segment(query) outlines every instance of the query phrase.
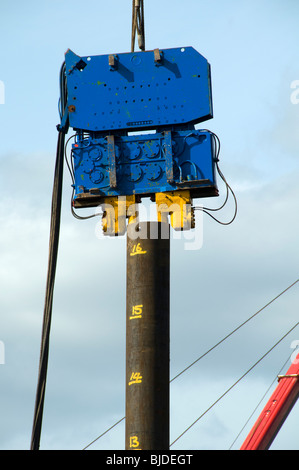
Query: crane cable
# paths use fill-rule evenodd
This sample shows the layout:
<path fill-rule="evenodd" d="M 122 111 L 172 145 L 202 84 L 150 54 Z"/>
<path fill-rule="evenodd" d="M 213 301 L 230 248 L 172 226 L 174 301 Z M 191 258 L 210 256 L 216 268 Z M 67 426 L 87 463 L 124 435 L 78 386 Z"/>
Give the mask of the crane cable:
<path fill-rule="evenodd" d="M 52 313 L 53 295 L 55 279 L 57 260 L 59 239 L 61 212 L 62 189 L 63 175 L 63 165 L 64 149 L 65 133 L 59 130 L 57 148 L 52 199 L 49 249 L 47 280 L 44 309 L 39 366 L 38 379 L 31 440 L 31 450 L 39 450 L 42 424 L 45 393 L 48 366 L 49 348 L 50 333 Z"/>
<path fill-rule="evenodd" d="M 215 155 L 214 159 L 216 168 L 219 175 L 226 187 L 226 196 L 224 201 L 220 207 L 215 208 L 211 208 L 203 206 L 195 206 L 193 210 L 200 210 L 208 215 L 218 223 L 222 225 L 230 225 L 235 219 L 237 215 L 237 199 L 234 192 L 231 187 L 228 183 L 222 172 L 219 167 L 220 141 L 219 137 L 213 132 L 207 129 L 202 129 L 202 131 L 209 132 L 213 138 L 215 150 Z M 235 207 L 233 217 L 227 222 L 221 221 L 214 216 L 209 212 L 213 212 L 218 211 L 224 208 L 227 203 L 229 196 L 229 192 L 232 195 L 234 202 Z"/>
<path fill-rule="evenodd" d="M 299 282 L 299 279 L 295 281 L 281 292 L 273 298 L 266 304 L 243 322 L 236 327 L 229 333 L 220 340 L 213 346 L 204 353 L 180 372 L 174 377 L 172 378 L 171 382 L 177 378 L 189 369 L 199 361 L 215 349 L 222 343 L 226 340 L 236 332 L 242 327 L 255 317 L 276 300 L 291 288 L 298 282 Z"/>
<path fill-rule="evenodd" d="M 144 4 L 143 0 L 132 0 L 132 24 L 131 47 L 131 52 L 134 52 L 135 46 L 136 33 L 137 31 L 138 46 L 143 52 L 145 49 L 145 42 L 144 19 Z"/>

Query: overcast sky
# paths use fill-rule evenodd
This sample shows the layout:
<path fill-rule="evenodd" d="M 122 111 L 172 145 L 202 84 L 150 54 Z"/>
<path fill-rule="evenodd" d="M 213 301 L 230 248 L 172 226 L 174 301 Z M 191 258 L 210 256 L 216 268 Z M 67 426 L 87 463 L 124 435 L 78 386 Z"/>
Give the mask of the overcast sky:
<path fill-rule="evenodd" d="M 171 378 L 178 373 L 298 278 L 298 234 L 299 170 L 298 155 L 299 95 L 294 87 L 299 79 L 298 25 L 299 5 L 296 0 L 216 0 L 209 2 L 198 0 L 145 0 L 146 49 L 192 46 L 211 62 L 214 118 L 203 125 L 217 134 L 221 141 L 220 167 L 236 194 L 239 214 L 232 225 L 222 226 L 204 214 L 202 249 L 186 250 L 185 239 L 171 240 Z M 91 0 L 83 3 L 78 0 L 10 1 L 2 0 L 0 10 L 0 81 L 4 96 L 0 97 L 0 176 L 1 188 L 0 211 L 0 340 L 5 348 L 5 363 L 0 365 L 1 401 L 0 449 L 29 449 L 33 417 L 47 269 L 51 199 L 58 124 L 58 78 L 65 51 L 70 47 L 78 56 L 130 52 L 131 0 Z M 48 376 L 41 444 L 41 449 L 81 449 L 125 415 L 125 307 L 126 239 L 99 239 L 95 233 L 97 220 L 77 221 L 70 213 L 71 181 L 65 168 L 61 233 L 54 300 Z M 216 349 L 171 384 L 171 443 L 264 354 L 298 321 L 299 289 L 297 284 Z M 292 351 L 291 343 L 299 339 L 297 328 L 258 366 L 174 445 L 171 449 L 229 449 L 248 418 Z M 299 403 L 297 403 L 271 449 L 299 449 L 298 438 Z M 124 449 L 124 425 L 123 421 L 89 449 Z M 219 180 L 220 198 L 196 202 L 217 208 L 225 198 L 225 188 Z M 257 417 L 256 413 L 232 448 L 239 449 Z M 218 215 L 223 222 L 231 218 L 234 208 L 232 201 Z"/>

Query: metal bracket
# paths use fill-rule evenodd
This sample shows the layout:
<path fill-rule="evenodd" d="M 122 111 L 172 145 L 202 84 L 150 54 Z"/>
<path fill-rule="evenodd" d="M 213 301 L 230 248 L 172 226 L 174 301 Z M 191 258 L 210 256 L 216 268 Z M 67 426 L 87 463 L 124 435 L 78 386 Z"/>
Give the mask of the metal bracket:
<path fill-rule="evenodd" d="M 117 184 L 116 177 L 116 171 L 115 150 L 115 140 L 114 135 L 108 135 L 107 138 L 108 162 L 109 160 L 109 173 L 110 187 L 112 188 L 116 188 Z"/>
<path fill-rule="evenodd" d="M 212 117 L 211 87 L 208 64 L 207 60 L 191 47 L 186 47 L 182 53 L 182 48 L 157 49 L 140 53 L 122 53 L 80 57 L 69 50 L 65 55 L 65 74 L 69 105 L 75 105 L 79 112 L 70 114 L 70 127 L 79 131 L 114 133 L 117 127 L 118 131 L 157 129 L 169 129 L 175 126 L 184 125 L 192 125 Z M 157 106 L 157 98 L 161 99 L 167 96 L 167 106 Z M 95 111 L 107 107 L 108 103 L 111 107 L 110 112 L 99 112 Z M 164 86 L 156 88 L 159 84 Z M 117 116 L 117 126 L 115 120 Z"/>
<path fill-rule="evenodd" d="M 154 55 L 155 65 L 157 66 L 162 65 L 163 52 L 161 51 L 157 48 L 158 49 L 154 49 Z"/>
<path fill-rule="evenodd" d="M 66 53 L 67 53 L 70 59 L 68 65 L 67 72 L 68 74 L 72 73 L 75 69 L 82 70 L 86 67 L 87 64 L 86 63 L 82 58 L 69 49 L 68 49 Z"/>
<path fill-rule="evenodd" d="M 279 375 L 277 376 L 278 380 L 278 381 L 283 378 L 295 378 L 299 379 L 299 374 L 287 374 L 285 375 Z"/>
<path fill-rule="evenodd" d="M 69 111 L 68 106 L 65 111 L 61 120 L 61 122 L 58 126 L 57 124 L 57 129 L 59 132 L 63 132 L 63 133 L 67 134 L 69 127 Z"/>
<path fill-rule="evenodd" d="M 111 71 L 117 70 L 118 61 L 118 57 L 115 55 L 109 55 L 108 60 L 109 66 Z"/>

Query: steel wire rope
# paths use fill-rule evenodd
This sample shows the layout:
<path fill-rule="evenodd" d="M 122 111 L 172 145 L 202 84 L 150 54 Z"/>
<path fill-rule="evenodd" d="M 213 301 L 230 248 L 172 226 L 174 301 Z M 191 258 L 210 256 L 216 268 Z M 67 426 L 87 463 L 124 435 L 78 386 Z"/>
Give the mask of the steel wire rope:
<path fill-rule="evenodd" d="M 276 381 L 278 376 L 282 371 L 290 359 L 291 355 L 288 355 L 288 357 L 279 371 L 275 376 L 275 377 L 255 407 L 246 421 L 230 446 L 228 450 L 231 450 L 233 445 L 234 445 L 237 440 L 247 425 L 262 402 L 268 394 L 271 388 Z"/>
<path fill-rule="evenodd" d="M 223 398 L 246 376 L 269 354 L 273 351 L 273 349 L 285 339 L 299 324 L 299 322 L 298 322 L 286 333 L 257 361 L 234 383 L 211 405 L 187 428 L 170 444 L 170 447 L 175 443 L 188 431 L 209 411 Z"/>
<path fill-rule="evenodd" d="M 194 361 L 179 373 L 170 380 L 170 384 L 172 382 L 180 376 L 198 362 L 231 336 L 243 326 L 246 324 L 281 296 L 296 284 L 299 280 L 299 279 L 296 280 L 271 300 L 255 313 L 228 334 L 225 336 L 212 347 Z M 106 434 L 117 425 L 125 419 L 125 417 L 123 417 L 91 442 L 86 446 L 82 449 L 85 450 L 102 437 Z"/>
<path fill-rule="evenodd" d="M 34 413 L 31 441 L 31 450 L 39 450 L 42 424 L 48 365 L 50 333 L 51 325 L 52 313 L 53 295 L 57 263 L 60 227 L 62 194 L 63 170 L 64 144 L 65 138 L 64 132 L 59 132 L 58 138 L 52 197 L 50 231 L 49 250 L 47 278 L 44 309 L 42 331 L 38 377 Z"/>

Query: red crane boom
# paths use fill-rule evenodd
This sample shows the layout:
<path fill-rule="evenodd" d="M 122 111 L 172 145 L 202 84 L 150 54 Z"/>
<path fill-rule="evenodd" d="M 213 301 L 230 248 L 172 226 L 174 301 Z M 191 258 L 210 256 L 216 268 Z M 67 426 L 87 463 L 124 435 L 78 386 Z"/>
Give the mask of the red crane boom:
<path fill-rule="evenodd" d="M 278 384 L 266 405 L 254 425 L 240 449 L 241 450 L 268 450 L 288 415 L 293 407 L 299 396 L 299 354 L 298 354 L 285 375 L 278 376 Z"/>

